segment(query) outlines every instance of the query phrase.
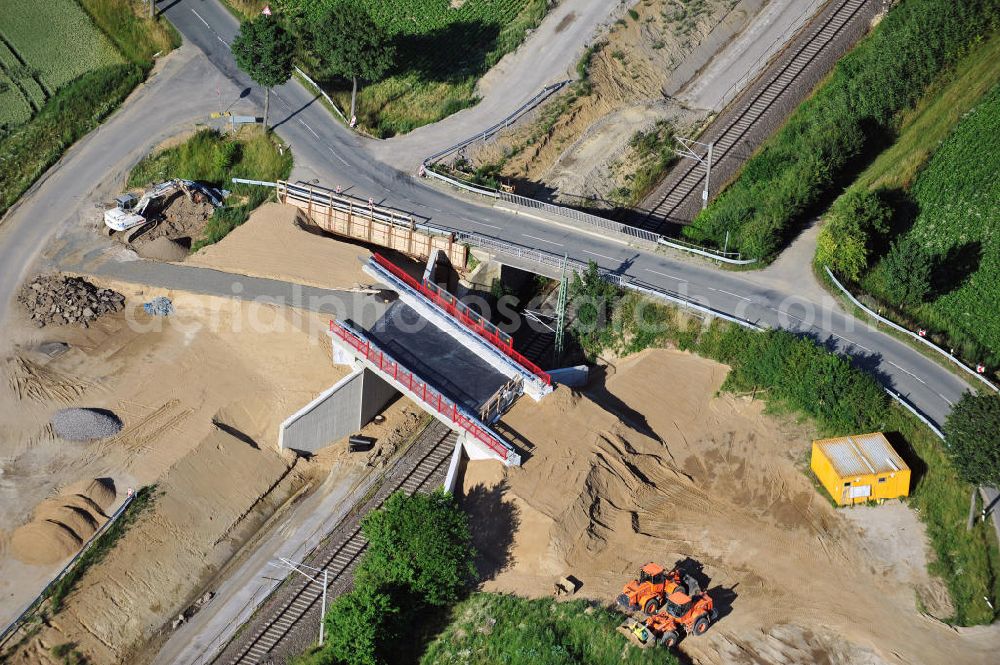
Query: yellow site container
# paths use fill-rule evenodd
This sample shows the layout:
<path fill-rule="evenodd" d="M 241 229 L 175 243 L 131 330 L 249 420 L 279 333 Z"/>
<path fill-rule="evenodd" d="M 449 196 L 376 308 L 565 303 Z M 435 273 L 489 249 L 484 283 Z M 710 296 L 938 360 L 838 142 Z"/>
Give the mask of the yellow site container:
<path fill-rule="evenodd" d="M 882 432 L 859 435 L 854 435 L 813 441 L 810 467 L 830 495 L 840 506 L 908 496 L 911 471 L 890 444 Z"/>

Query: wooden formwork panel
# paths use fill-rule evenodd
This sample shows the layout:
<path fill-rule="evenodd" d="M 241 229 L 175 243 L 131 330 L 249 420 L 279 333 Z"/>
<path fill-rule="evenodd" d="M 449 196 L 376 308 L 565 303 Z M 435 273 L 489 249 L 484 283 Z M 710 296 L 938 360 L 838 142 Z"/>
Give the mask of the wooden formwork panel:
<path fill-rule="evenodd" d="M 288 205 L 294 205 L 304 212 L 321 228 L 330 233 L 389 248 L 420 259 L 425 259 L 438 250 L 444 251 L 453 265 L 464 268 L 467 260 L 467 246 L 454 242 L 451 236 L 433 234 L 414 228 L 408 228 L 402 223 L 393 223 L 373 218 L 368 213 L 368 209 L 361 205 L 350 211 L 342 210 L 310 201 L 304 201 L 289 197 L 284 200 Z"/>

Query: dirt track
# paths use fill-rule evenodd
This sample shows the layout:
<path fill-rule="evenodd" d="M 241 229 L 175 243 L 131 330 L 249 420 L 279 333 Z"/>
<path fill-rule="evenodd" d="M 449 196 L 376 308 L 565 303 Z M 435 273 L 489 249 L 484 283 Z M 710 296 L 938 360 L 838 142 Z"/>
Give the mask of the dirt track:
<path fill-rule="evenodd" d="M 683 640 L 681 648 L 695 663 L 983 663 L 1000 643 L 1000 628 L 990 627 L 956 632 L 917 610 L 917 598 L 933 614 L 948 616 L 948 601 L 941 582 L 926 575 L 926 539 L 916 515 L 902 504 L 837 512 L 813 487 L 805 464 L 812 434 L 807 428 L 762 414 L 763 404 L 748 397 L 714 396 L 726 373 L 726 367 L 679 352 L 653 351 L 623 360 L 605 381 L 599 379 L 581 396 L 562 388 L 539 405 L 522 401 L 503 419 L 506 427 L 534 447 L 523 467 L 506 471 L 491 463 L 471 463 L 464 479 L 465 502 L 474 515 L 486 588 L 534 596 L 547 594 L 556 578 L 568 573 L 582 580 L 581 595 L 609 602 L 638 567 L 650 559 L 670 564 L 690 556 L 701 563 L 723 617 L 705 638 Z"/>

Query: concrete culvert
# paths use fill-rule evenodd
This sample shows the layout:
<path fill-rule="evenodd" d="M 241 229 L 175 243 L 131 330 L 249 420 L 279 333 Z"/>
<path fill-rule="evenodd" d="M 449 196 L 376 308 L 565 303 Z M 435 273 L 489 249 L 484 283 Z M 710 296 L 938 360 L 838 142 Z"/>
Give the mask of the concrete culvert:
<path fill-rule="evenodd" d="M 106 438 L 117 434 L 122 428 L 122 422 L 117 416 L 106 410 L 83 408 L 70 408 L 57 411 L 53 416 L 51 421 L 53 429 L 57 436 L 70 441 L 87 441 Z"/>

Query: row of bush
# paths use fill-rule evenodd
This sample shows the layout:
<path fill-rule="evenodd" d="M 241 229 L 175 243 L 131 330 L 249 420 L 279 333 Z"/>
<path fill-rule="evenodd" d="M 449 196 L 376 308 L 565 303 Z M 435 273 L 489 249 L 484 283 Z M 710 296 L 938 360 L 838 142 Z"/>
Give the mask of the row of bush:
<path fill-rule="evenodd" d="M 812 340 L 779 330 L 758 332 L 714 319 L 710 325 L 634 293 L 625 294 L 602 279 L 593 262 L 585 273 L 575 277 L 571 287 L 571 307 L 577 312 L 572 332 L 591 358 L 607 351 L 624 354 L 669 344 L 731 366 L 723 390 L 764 395 L 771 410 L 809 417 L 822 435 L 832 436 L 875 431 L 894 433 L 895 444 L 916 474 L 909 501 L 918 510 L 937 556 L 931 568 L 948 586 L 955 609 L 953 622 L 963 625 L 991 623 L 997 615 L 993 608 L 1000 596 L 1000 555 L 991 523 L 981 521 L 970 531 L 964 529 L 972 486 L 961 479 L 939 439 L 907 411 L 895 404 L 871 375 L 855 367 L 847 357 L 831 352 Z M 996 434 L 983 440 L 1000 449 Z"/>
<path fill-rule="evenodd" d="M 696 242 L 722 244 L 729 231 L 731 244 L 745 255 L 772 260 L 799 228 L 804 218 L 820 205 L 836 187 L 893 135 L 900 112 L 911 107 L 938 75 L 1000 25 L 1000 5 L 993 0 L 904 0 L 887 14 L 870 36 L 838 62 L 830 78 L 790 116 L 785 125 L 746 163 L 739 176 L 684 232 Z"/>

